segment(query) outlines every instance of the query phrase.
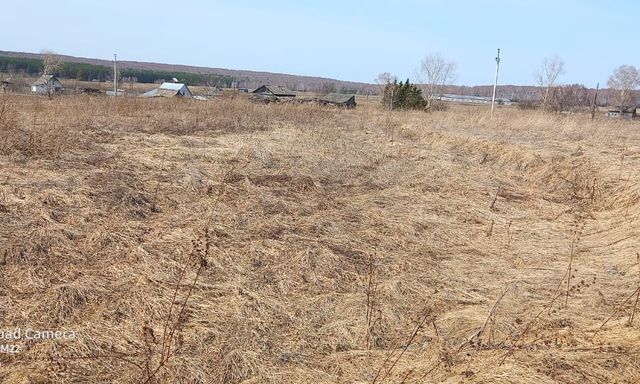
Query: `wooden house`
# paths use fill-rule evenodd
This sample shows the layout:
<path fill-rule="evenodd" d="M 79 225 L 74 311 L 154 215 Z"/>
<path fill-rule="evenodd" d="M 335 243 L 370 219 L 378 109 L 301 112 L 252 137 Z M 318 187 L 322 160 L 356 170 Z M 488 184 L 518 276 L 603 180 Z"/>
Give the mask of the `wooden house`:
<path fill-rule="evenodd" d="M 64 92 L 64 86 L 56 76 L 52 75 L 45 75 L 47 74 L 41 76 L 38 80 L 31 84 L 31 90 L 33 93 L 45 95 L 47 94 L 62 93 Z"/>

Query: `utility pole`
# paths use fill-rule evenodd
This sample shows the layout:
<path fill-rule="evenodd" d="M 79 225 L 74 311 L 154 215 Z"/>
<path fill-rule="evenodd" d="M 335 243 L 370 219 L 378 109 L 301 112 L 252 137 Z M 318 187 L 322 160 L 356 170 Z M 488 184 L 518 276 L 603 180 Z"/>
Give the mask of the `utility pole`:
<path fill-rule="evenodd" d="M 496 70 L 495 81 L 493 91 L 492 101 L 491 112 L 491 117 L 493 117 L 495 108 L 495 104 L 496 94 L 498 80 L 500 61 L 500 49 L 498 49 L 497 57 L 495 58 L 496 62 Z"/>
<path fill-rule="evenodd" d="M 114 52 L 114 97 L 117 97 L 117 56 Z"/>

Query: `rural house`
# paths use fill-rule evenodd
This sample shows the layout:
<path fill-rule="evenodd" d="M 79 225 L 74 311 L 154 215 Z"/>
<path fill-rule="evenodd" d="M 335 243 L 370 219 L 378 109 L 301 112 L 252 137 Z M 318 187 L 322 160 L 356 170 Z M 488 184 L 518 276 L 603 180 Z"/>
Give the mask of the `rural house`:
<path fill-rule="evenodd" d="M 31 84 L 31 92 L 38 94 L 44 94 L 63 93 L 64 89 L 63 85 L 58 78 L 52 75 L 45 75 L 47 74 L 41 76 L 38 80 Z"/>
<path fill-rule="evenodd" d="M 161 86 L 148 92 L 144 93 L 141 97 L 177 97 L 192 98 L 193 94 L 185 84 L 177 83 L 165 83 L 167 82 L 161 84 Z"/>
<path fill-rule="evenodd" d="M 327 95 L 320 98 L 319 101 L 321 104 L 328 105 L 333 105 L 343 107 L 350 109 L 355 108 L 356 104 L 355 95 L 351 94 L 331 93 Z"/>
<path fill-rule="evenodd" d="M 607 113 L 607 117 L 628 119 L 629 120 L 638 118 L 638 111 L 639 108 L 623 107 L 621 108 L 609 109 Z"/>
<path fill-rule="evenodd" d="M 271 85 L 263 85 L 252 92 L 255 94 L 271 97 L 296 97 L 295 93 L 288 89 L 284 87 Z"/>

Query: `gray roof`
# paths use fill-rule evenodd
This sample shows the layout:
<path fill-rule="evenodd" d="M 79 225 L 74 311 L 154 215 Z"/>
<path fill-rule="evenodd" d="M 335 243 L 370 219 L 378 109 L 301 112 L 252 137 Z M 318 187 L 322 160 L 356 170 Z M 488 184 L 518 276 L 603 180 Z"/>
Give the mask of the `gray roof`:
<path fill-rule="evenodd" d="M 160 85 L 159 89 L 173 90 L 178 91 L 182 89 L 185 85 L 186 84 L 178 83 L 171 83 L 165 82 Z"/>
<path fill-rule="evenodd" d="M 51 81 L 60 81 L 53 75 L 42 75 L 39 79 L 35 81 L 32 85 L 46 85 Z"/>
<path fill-rule="evenodd" d="M 167 89 L 157 88 L 140 95 L 143 97 L 173 97 L 177 95 L 179 91 L 180 90 L 171 90 Z"/>
<path fill-rule="evenodd" d="M 339 104 L 347 103 L 348 102 L 353 98 L 355 102 L 355 95 L 351 94 L 349 94 L 331 93 L 327 95 L 320 98 L 320 100 L 325 102 Z"/>
<path fill-rule="evenodd" d="M 185 97 L 191 97 L 191 92 L 185 84 L 177 83 L 163 83 L 157 88 L 149 91 L 140 96 L 143 97 L 173 97 L 178 95 L 181 91 L 186 94 Z"/>
<path fill-rule="evenodd" d="M 255 93 L 262 93 L 266 91 L 276 96 L 295 96 L 295 93 L 285 87 L 272 85 L 264 85 L 260 87 L 253 91 Z"/>

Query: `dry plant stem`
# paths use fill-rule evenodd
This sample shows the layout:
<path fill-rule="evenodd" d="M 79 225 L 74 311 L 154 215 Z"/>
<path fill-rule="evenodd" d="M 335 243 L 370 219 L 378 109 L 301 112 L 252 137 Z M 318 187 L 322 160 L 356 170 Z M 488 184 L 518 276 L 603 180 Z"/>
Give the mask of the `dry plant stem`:
<path fill-rule="evenodd" d="M 493 210 L 497 201 L 497 199 L 499 195 L 501 189 L 501 185 L 499 185 L 497 189 L 496 193 L 492 202 L 490 206 L 490 209 Z"/>
<path fill-rule="evenodd" d="M 476 348 L 479 349 L 481 345 L 481 338 L 489 323 L 495 314 L 499 305 L 501 301 L 509 290 L 510 288 L 508 285 L 501 293 L 495 302 L 488 314 L 483 324 L 474 334 L 467 338 L 467 340 L 460 345 L 457 351 L 459 352 L 464 346 L 470 343 L 475 339 L 479 340 Z"/>
<path fill-rule="evenodd" d="M 185 310 L 191 295 L 196 285 L 201 272 L 204 268 L 205 264 L 201 262 L 193 282 L 189 285 L 189 290 L 173 325 L 169 330 L 169 334 L 166 338 L 166 345 L 161 352 L 160 360 L 156 368 L 152 372 L 148 372 L 147 379 L 143 382 L 144 384 L 153 383 L 157 374 L 166 364 L 169 360 L 178 351 L 176 350 L 171 351 L 171 347 L 174 335 L 174 334 L 180 323 L 180 320 Z M 162 339 L 165 339 L 164 334 Z"/>
<path fill-rule="evenodd" d="M 490 237 L 492 235 L 493 227 L 494 229 L 495 220 L 492 219 L 490 226 L 490 227 L 487 233 L 487 237 Z"/>
<path fill-rule="evenodd" d="M 168 324 L 170 321 L 174 305 L 180 285 L 188 267 L 188 263 L 184 266 L 177 281 L 169 311 L 163 332 L 160 361 L 154 371 L 147 374 L 147 379 L 144 383 L 152 383 L 159 371 L 165 366 L 168 361 L 178 350 L 171 351 L 174 334 L 180 324 L 180 320 L 183 315 L 189 300 L 197 283 L 202 270 L 206 267 L 206 261 L 209 256 L 210 246 L 209 227 L 213 219 L 218 205 L 224 193 L 225 189 L 221 188 L 216 197 L 206 224 L 205 225 L 205 251 L 201 259 L 197 261 L 199 265 L 193 282 L 190 284 L 189 289 L 176 318 L 175 322 L 167 334 Z M 224 181 L 234 168 L 233 166 L 223 176 Z"/>
<path fill-rule="evenodd" d="M 167 336 L 167 332 L 168 326 L 170 322 L 173 311 L 174 306 L 181 283 L 186 273 L 187 265 L 185 265 L 182 269 L 179 276 L 174 290 L 172 299 L 163 330 L 163 334 L 161 347 L 161 351 L 165 351 L 166 340 Z"/>
<path fill-rule="evenodd" d="M 375 309 L 376 291 L 377 290 L 375 280 L 374 282 L 375 266 L 375 261 L 373 257 L 374 256 L 370 256 L 368 266 L 368 279 L 366 293 L 367 304 L 366 313 L 366 345 L 367 349 L 371 349 L 371 335 L 373 323 L 373 314 Z"/>
<path fill-rule="evenodd" d="M 438 361 L 436 364 L 427 371 L 420 377 L 418 378 L 417 383 L 421 383 L 423 379 L 424 379 L 438 368 L 442 363 L 442 361 Z"/>
<path fill-rule="evenodd" d="M 571 246 L 570 253 L 570 258 L 567 273 L 567 284 L 565 300 L 565 308 L 568 304 L 568 300 L 570 291 L 570 285 L 572 273 L 572 269 L 576 243 L 578 234 L 578 228 L 576 224 L 576 228 L 574 230 L 574 235 Z"/>
<path fill-rule="evenodd" d="M 637 296 L 640 292 L 640 287 L 639 287 L 634 290 L 632 294 L 627 297 L 623 302 L 623 303 L 616 307 L 614 311 L 603 323 L 594 334 L 594 336 L 600 332 L 603 328 L 616 314 L 620 312 L 625 305 L 635 296 Z"/>
<path fill-rule="evenodd" d="M 406 383 L 407 380 L 412 373 L 413 375 L 414 369 L 410 369 L 403 378 L 400 384 L 402 384 Z"/>
<path fill-rule="evenodd" d="M 535 324 L 545 311 L 547 311 L 562 295 L 561 291 L 562 284 L 569 271 L 567 270 L 563 276 L 560 280 L 554 292 L 554 296 L 551 301 L 546 304 L 527 324 L 524 329 L 513 342 L 508 352 L 504 355 L 499 364 L 500 365 L 504 364 L 507 358 L 512 355 L 515 351 L 517 344 L 529 331 L 534 324 Z"/>
<path fill-rule="evenodd" d="M 407 350 L 410 346 L 422 327 L 428 319 L 429 315 L 429 312 L 425 313 L 413 332 L 408 341 L 400 353 L 389 368 L 387 370 L 384 375 L 380 380 L 379 383 L 382 383 L 391 373 L 397 363 Z M 377 376 L 373 380 L 372 384 L 376 383 Z"/>
<path fill-rule="evenodd" d="M 158 193 L 161 182 L 161 178 L 159 177 L 154 191 L 154 195 L 152 207 L 152 211 L 157 212 Z M 166 147 L 163 152 L 160 170 L 164 170 L 164 167 L 166 155 Z"/>
<path fill-rule="evenodd" d="M 629 319 L 629 325 L 633 327 L 633 323 L 635 316 L 635 315 L 640 297 L 640 253 L 636 253 L 637 257 L 637 264 L 639 269 L 638 282 L 638 286 L 636 298 L 632 312 Z"/>
<path fill-rule="evenodd" d="M 623 167 L 626 151 L 626 143 L 623 143 L 621 154 L 619 170 L 618 175 L 618 181 L 620 181 L 622 179 L 622 175 Z"/>
<path fill-rule="evenodd" d="M 399 353 L 398 346 L 399 342 L 398 342 L 387 356 L 383 362 L 378 369 L 374 378 L 371 384 L 376 384 L 378 378 L 382 372 L 382 371 L 387 364 L 391 359 L 393 357 L 398 353 Z"/>

